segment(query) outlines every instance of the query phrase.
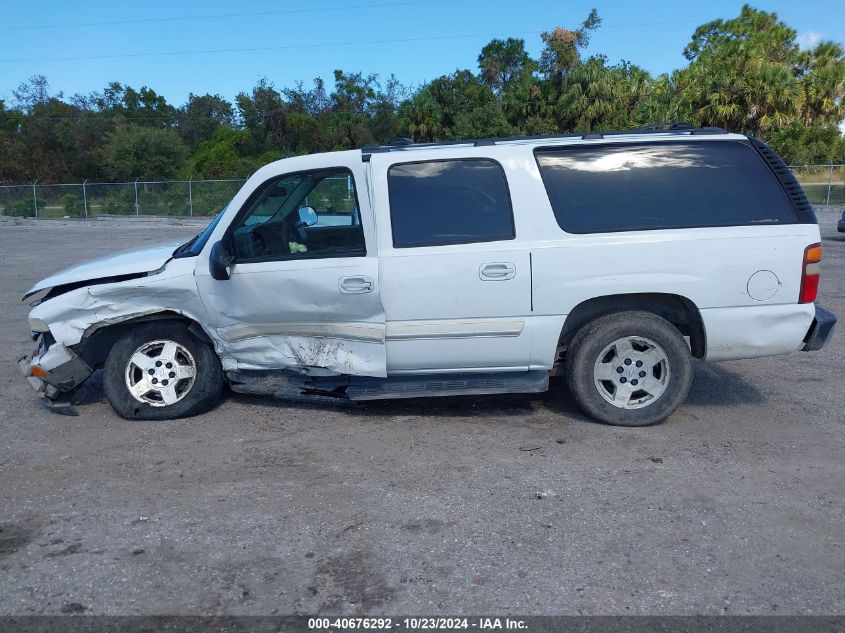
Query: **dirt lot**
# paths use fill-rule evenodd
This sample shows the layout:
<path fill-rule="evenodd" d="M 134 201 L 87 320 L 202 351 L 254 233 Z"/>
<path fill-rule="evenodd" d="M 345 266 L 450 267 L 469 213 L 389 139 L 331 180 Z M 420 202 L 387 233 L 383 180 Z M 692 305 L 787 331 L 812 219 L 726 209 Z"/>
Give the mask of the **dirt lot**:
<path fill-rule="evenodd" d="M 621 429 L 588 422 L 560 384 L 540 396 L 397 401 L 357 408 L 295 404 L 231 395 L 209 415 L 172 423 L 130 423 L 115 416 L 95 385 L 85 391 L 79 418 L 60 417 L 43 411 L 15 367 L 15 359 L 30 349 L 22 293 L 35 281 L 55 269 L 112 249 L 196 232 L 181 222 L 0 222 L 0 437 L 0 613 L 193 614 L 388 613 L 607 614 L 845 614 L 845 476 L 843 327 L 825 351 L 766 359 L 698 365 L 689 401 L 668 422 L 652 428 Z M 820 302 L 845 317 L 845 239 L 836 235 L 834 214 L 822 215 L 826 252 Z"/>

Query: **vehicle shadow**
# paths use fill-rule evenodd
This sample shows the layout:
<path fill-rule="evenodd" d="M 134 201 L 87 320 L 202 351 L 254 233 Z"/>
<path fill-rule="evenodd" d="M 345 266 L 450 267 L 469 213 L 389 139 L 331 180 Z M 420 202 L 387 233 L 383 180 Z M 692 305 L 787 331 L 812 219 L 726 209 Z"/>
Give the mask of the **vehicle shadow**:
<path fill-rule="evenodd" d="M 380 417 L 411 416 L 419 418 L 460 417 L 496 418 L 500 419 L 526 417 L 543 410 L 577 421 L 593 422 L 579 407 L 570 395 L 563 379 L 559 377 L 550 378 L 549 390 L 541 393 L 513 394 L 496 394 L 378 400 L 364 402 L 289 400 L 277 399 L 270 396 L 250 395 L 227 392 L 227 398 L 237 402 L 280 408 L 325 411 L 347 411 L 367 417 Z"/>
<path fill-rule="evenodd" d="M 95 371 L 88 379 L 73 392 L 71 399 L 72 405 L 84 405 L 98 402 L 105 401 L 105 395 L 103 389 L 103 372 L 101 369 Z"/>
<path fill-rule="evenodd" d="M 403 416 L 434 417 L 492 417 L 501 418 L 527 416 L 542 408 L 572 420 L 591 421 L 581 410 L 569 392 L 562 377 L 550 378 L 549 391 L 542 393 L 526 394 L 478 395 L 380 400 L 365 402 L 278 399 L 271 396 L 239 394 L 226 389 L 224 398 L 231 401 L 278 408 L 326 411 L 347 411 L 366 416 L 382 417 Z M 740 404 L 758 404 L 766 401 L 761 392 L 741 376 L 717 364 L 694 361 L 694 379 L 686 403 L 698 406 L 720 406 Z M 101 371 L 97 371 L 75 392 L 72 401 L 76 406 L 105 401 Z"/>
<path fill-rule="evenodd" d="M 717 406 L 744 404 L 757 404 L 765 402 L 765 398 L 759 389 L 740 375 L 727 369 L 722 365 L 700 361 L 693 361 L 694 372 L 693 381 L 686 403 L 699 406 Z"/>
<path fill-rule="evenodd" d="M 535 394 L 515 394 L 472 396 L 457 396 L 437 398 L 414 398 L 357 402 L 340 399 L 335 400 L 285 399 L 276 398 L 270 395 L 257 395 L 236 393 L 226 388 L 223 400 L 269 407 L 322 411 L 347 411 L 366 416 L 397 416 L 406 415 L 423 416 L 502 417 L 531 415 L 538 398 L 546 399 L 549 393 Z M 72 401 L 73 405 L 85 405 L 105 401 L 102 372 L 98 370 L 81 386 L 73 394 Z"/>
<path fill-rule="evenodd" d="M 386 417 L 403 416 L 426 417 L 510 417 L 531 415 L 535 409 L 533 405 L 537 397 L 545 394 L 476 395 L 423 398 L 409 398 L 360 402 L 354 402 L 341 400 L 333 401 L 278 399 L 271 396 L 241 394 L 229 392 L 226 397 L 233 401 L 271 407 L 291 409 L 326 411 L 344 411 L 369 417 Z"/>

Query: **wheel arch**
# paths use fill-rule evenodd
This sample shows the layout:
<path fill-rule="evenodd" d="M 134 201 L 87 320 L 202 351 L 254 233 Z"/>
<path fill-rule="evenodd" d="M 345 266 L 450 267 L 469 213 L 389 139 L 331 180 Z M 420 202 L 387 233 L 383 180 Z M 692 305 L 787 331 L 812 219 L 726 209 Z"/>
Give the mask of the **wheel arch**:
<path fill-rule="evenodd" d="M 699 309 L 690 299 L 677 294 L 659 293 L 633 293 L 594 297 L 584 301 L 573 308 L 565 319 L 558 342 L 559 350 L 565 350 L 578 330 L 589 322 L 606 315 L 622 311 L 635 310 L 650 312 L 662 317 L 675 326 L 683 336 L 689 337 L 692 355 L 697 358 L 704 358 L 706 351 L 706 330 Z"/>
<path fill-rule="evenodd" d="M 134 327 L 140 324 L 162 321 L 180 323 L 186 325 L 189 332 L 202 341 L 215 348 L 214 342 L 205 329 L 198 321 L 183 313 L 171 310 L 161 311 L 132 317 L 113 323 L 99 323 L 88 328 L 74 350 L 89 367 L 95 368 L 103 366 L 110 351 L 116 342 Z"/>

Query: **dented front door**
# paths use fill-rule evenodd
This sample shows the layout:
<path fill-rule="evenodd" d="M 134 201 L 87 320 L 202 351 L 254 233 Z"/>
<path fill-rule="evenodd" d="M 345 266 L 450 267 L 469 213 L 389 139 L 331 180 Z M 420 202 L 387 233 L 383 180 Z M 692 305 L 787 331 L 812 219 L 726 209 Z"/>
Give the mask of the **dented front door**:
<path fill-rule="evenodd" d="M 384 311 L 380 299 L 378 260 L 371 227 L 366 225 L 371 217 L 363 175 L 351 165 L 334 170 L 322 169 L 278 176 L 258 187 L 230 227 L 238 252 L 228 280 L 216 280 L 198 269 L 196 282 L 217 334 L 224 369 L 292 369 L 309 373 L 386 376 Z"/>

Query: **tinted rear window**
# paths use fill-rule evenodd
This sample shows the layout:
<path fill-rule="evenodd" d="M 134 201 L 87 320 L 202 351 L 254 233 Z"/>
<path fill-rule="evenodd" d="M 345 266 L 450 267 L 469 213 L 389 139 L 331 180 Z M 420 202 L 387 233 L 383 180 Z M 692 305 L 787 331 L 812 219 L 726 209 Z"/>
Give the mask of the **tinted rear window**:
<path fill-rule="evenodd" d="M 397 164 L 391 167 L 388 173 L 388 184 L 393 243 L 396 248 L 494 241 L 514 238 L 514 227 L 510 196 L 502 167 L 491 159 L 460 159 Z"/>
<path fill-rule="evenodd" d="M 742 143 L 709 141 L 688 143 L 676 142 L 602 145 L 585 147 L 539 148 L 535 153 L 543 180 L 557 221 L 563 230 L 572 233 L 585 233 L 680 228 L 794 223 L 798 220 L 784 193 L 772 174 L 753 149 Z"/>

